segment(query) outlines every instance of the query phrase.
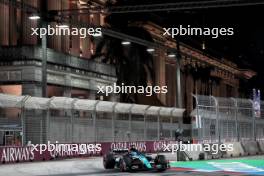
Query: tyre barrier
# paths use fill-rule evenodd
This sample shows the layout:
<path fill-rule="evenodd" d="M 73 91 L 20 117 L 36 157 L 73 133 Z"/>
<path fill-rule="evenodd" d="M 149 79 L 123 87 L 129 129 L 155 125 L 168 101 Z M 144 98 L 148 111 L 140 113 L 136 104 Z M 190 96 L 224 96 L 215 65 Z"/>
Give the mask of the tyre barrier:
<path fill-rule="evenodd" d="M 241 143 L 241 144 L 244 150 L 245 155 L 258 155 L 260 152 L 258 142 L 254 141 L 244 141 L 242 142 Z"/>
<path fill-rule="evenodd" d="M 228 145 L 232 144 L 233 146 L 233 150 L 231 151 L 226 151 L 226 153 L 225 157 L 235 157 L 244 156 L 245 154 L 244 150 L 240 142 L 228 142 L 230 143 L 226 143 L 224 144 Z"/>
<path fill-rule="evenodd" d="M 260 153 L 262 153 L 263 155 L 264 151 L 264 140 L 260 140 L 259 142 L 258 140 L 259 150 L 260 148 Z"/>

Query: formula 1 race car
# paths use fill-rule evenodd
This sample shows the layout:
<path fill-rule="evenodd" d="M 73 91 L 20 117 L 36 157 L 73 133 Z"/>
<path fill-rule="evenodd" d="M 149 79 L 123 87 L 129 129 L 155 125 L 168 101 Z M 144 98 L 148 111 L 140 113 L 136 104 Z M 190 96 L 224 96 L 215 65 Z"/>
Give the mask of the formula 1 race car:
<path fill-rule="evenodd" d="M 144 154 L 138 151 L 130 151 L 126 149 L 127 150 L 113 150 L 108 153 L 108 154 L 104 155 L 103 160 L 104 168 L 107 169 L 111 169 L 118 168 L 123 172 L 137 170 L 154 170 L 162 172 L 169 168 L 169 164 L 164 155 L 158 155 L 154 158 L 150 156 Z"/>

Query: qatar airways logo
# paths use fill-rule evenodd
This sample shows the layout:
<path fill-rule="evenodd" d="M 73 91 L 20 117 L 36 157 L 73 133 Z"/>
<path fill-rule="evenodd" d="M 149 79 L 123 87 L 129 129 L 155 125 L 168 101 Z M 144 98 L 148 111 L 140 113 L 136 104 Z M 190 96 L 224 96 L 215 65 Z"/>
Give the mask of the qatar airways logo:
<path fill-rule="evenodd" d="M 70 156 L 76 156 L 90 154 L 100 154 L 102 150 L 102 147 L 100 143 L 96 143 L 96 144 L 92 143 L 68 144 L 59 144 L 57 140 L 56 143 L 51 143 L 49 140 L 47 144 L 33 144 L 29 141 L 28 145 L 25 147 L 4 147 L 0 148 L 0 154 L 1 162 L 6 162 L 27 161 L 31 161 L 40 158 L 35 158 L 35 156 L 39 157 L 40 156 L 47 156 L 53 158 L 57 157 Z"/>
<path fill-rule="evenodd" d="M 133 146 L 138 150 L 142 152 L 148 151 L 147 150 L 146 142 L 115 142 L 110 144 L 112 145 L 110 146 L 111 150 L 122 150 L 131 148 L 131 146 Z"/>
<path fill-rule="evenodd" d="M 34 153 L 31 147 L 7 147 L 9 148 L 4 148 L 2 149 L 1 158 L 1 162 L 11 162 L 22 161 L 27 161 L 34 160 Z"/>

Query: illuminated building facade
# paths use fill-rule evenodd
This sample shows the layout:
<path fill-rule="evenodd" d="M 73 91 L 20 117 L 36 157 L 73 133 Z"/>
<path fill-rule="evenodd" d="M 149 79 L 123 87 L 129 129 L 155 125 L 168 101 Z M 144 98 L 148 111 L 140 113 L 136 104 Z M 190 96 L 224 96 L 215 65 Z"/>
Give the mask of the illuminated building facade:
<path fill-rule="evenodd" d="M 106 97 L 97 94 L 97 85 L 111 85 L 117 82 L 117 76 L 115 63 L 103 63 L 95 57 L 97 47 L 99 42 L 102 38 L 93 36 L 82 38 L 79 36 L 47 36 L 46 57 L 46 74 L 43 70 L 43 51 L 42 40 L 37 36 L 31 36 L 31 28 L 39 27 L 43 23 L 42 19 L 38 20 L 29 19 L 32 13 L 18 6 L 25 4 L 28 8 L 31 7 L 40 11 L 46 5 L 48 12 L 60 11 L 52 20 L 47 20 L 47 23 L 52 26 L 67 24 L 71 27 L 76 24 L 90 26 L 98 26 L 110 28 L 111 24 L 105 23 L 105 18 L 108 14 L 104 12 L 88 13 L 85 9 L 92 7 L 98 7 L 103 8 L 107 3 L 102 0 L 86 1 L 64 0 L 55 1 L 53 0 L 48 0 L 43 3 L 39 0 L 20 0 L 13 4 L 4 3 L 0 3 L 0 43 L 1 47 L 0 52 L 0 93 L 20 95 L 43 96 L 43 86 L 46 88 L 46 97 L 59 96 L 115 101 L 119 101 L 119 95 L 113 95 Z M 249 79 L 256 73 L 249 70 L 241 70 L 233 63 L 226 60 L 212 57 L 203 52 L 167 37 L 162 36 L 162 28 L 159 26 L 150 22 L 135 22 L 128 25 L 142 28 L 150 34 L 154 42 L 168 48 L 173 48 L 178 50 L 178 54 L 172 57 L 169 56 L 167 51 L 162 48 L 156 48 L 152 54 L 153 58 L 153 65 L 155 76 L 155 81 L 151 80 L 149 75 L 147 82 L 150 84 L 162 86 L 168 86 L 168 94 L 159 94 L 153 99 L 149 99 L 149 101 L 139 100 L 135 100 L 135 103 L 153 104 L 155 98 L 156 105 L 186 108 L 187 115 L 191 112 L 194 102 L 192 94 L 197 94 L 218 96 L 225 97 L 240 97 L 240 85 L 239 83 L 241 79 Z M 46 79 L 47 84 L 43 84 L 43 74 Z M 17 113 L 8 113 L 12 116 L 17 117 Z M 57 17 L 63 13 L 65 18 Z M 68 9 L 72 12 L 67 14 Z M 79 13 L 72 13 L 76 11 Z"/>

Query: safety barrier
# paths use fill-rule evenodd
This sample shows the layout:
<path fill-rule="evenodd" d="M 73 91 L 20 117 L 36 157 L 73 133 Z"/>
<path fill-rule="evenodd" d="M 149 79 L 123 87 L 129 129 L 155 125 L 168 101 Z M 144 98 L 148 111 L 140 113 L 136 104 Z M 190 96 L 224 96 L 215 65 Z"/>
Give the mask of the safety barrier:
<path fill-rule="evenodd" d="M 227 145 L 232 144 L 233 146 L 233 150 L 231 151 L 227 151 L 225 157 L 235 157 L 244 156 L 245 154 L 244 150 L 241 144 L 241 142 L 230 142 L 228 143 L 224 143 Z"/>
<path fill-rule="evenodd" d="M 193 95 L 196 101 L 196 105 L 194 109 L 191 114 L 192 118 L 192 136 L 195 141 L 200 141 L 209 143 L 220 142 L 250 141 L 263 140 L 264 138 L 264 102 L 260 102 L 260 111 L 257 115 L 253 105 L 253 101 L 249 99 L 235 98 L 227 98 L 210 96 L 198 95 Z"/>
<path fill-rule="evenodd" d="M 62 144 L 54 143 L 58 146 L 57 150 L 48 150 L 48 146 L 45 150 L 44 144 L 43 146 L 37 145 L 39 146 L 24 146 L 26 147 L 12 146 L 0 147 L 0 155 L 1 163 L 13 163 L 33 161 L 46 161 L 56 159 L 63 159 L 71 157 L 82 157 L 97 156 L 101 156 L 113 149 L 129 149 L 133 145 L 140 151 L 150 153 L 162 152 L 163 150 L 164 144 L 168 144 L 174 141 L 136 141 L 134 142 L 111 142 L 93 143 L 79 144 L 81 143 L 69 144 Z M 63 147 L 59 147 L 59 145 L 64 145 Z M 39 152 L 42 148 L 43 152 Z M 49 148 L 52 149 L 52 147 Z M 78 148 L 73 148 L 76 147 Z"/>
<path fill-rule="evenodd" d="M 259 142 L 258 140 L 258 145 L 261 153 L 264 153 L 264 140 L 260 140 Z"/>
<path fill-rule="evenodd" d="M 125 103 L 83 99 L 78 99 L 63 97 L 56 97 L 46 98 L 26 96 L 20 96 L 0 94 L 0 131 L 14 131 L 16 128 L 18 132 L 14 138 L 19 137 L 22 133 L 22 144 L 25 145 L 30 141 L 35 144 L 47 143 L 49 141 L 53 142 L 68 143 L 95 142 L 112 142 L 123 141 L 156 140 L 173 139 L 175 131 L 180 127 L 184 109 L 169 107 L 163 107 Z M 2 137 L 0 132 L 0 145 L 7 145 L 7 143 L 1 143 Z M 11 140 L 16 140 L 11 137 Z M 13 116 L 9 117 L 11 113 Z M 6 121 L 8 118 L 8 124 Z"/>
<path fill-rule="evenodd" d="M 153 153 L 157 153 L 164 152 L 168 159 L 172 160 L 176 160 L 178 156 L 176 151 L 176 153 L 172 153 L 164 150 L 164 145 L 175 144 L 175 141 L 137 141 L 133 142 L 111 142 L 93 143 L 79 144 L 81 143 L 67 144 L 62 145 L 69 145 L 73 147 L 78 145 L 78 150 L 70 150 L 67 147 L 62 150 L 48 150 L 43 147 L 39 146 L 27 146 L 23 147 L 17 146 L 12 146 L 0 147 L 0 164 L 9 163 L 29 162 L 36 161 L 45 161 L 61 159 L 81 157 L 102 156 L 108 152 L 113 149 L 129 149 L 133 144 L 140 152 Z M 188 155 L 188 158 L 186 158 L 186 161 L 190 160 L 197 160 L 201 159 L 199 155 L 203 154 L 205 159 L 212 159 L 224 157 L 224 158 L 245 156 L 249 155 L 264 154 L 263 149 L 264 144 L 263 140 L 258 142 L 247 142 L 242 144 L 242 142 L 237 142 L 225 143 L 226 145 L 233 144 L 233 151 L 227 151 L 223 153 L 214 154 L 203 151 L 185 151 L 186 155 Z M 42 147 L 43 152 L 39 152 Z M 181 154 L 180 151 L 178 154 Z M 85 149 L 84 144 L 86 147 Z"/>
<path fill-rule="evenodd" d="M 258 143 L 255 141 L 244 141 L 242 142 L 241 143 L 242 147 L 243 146 L 244 151 L 246 155 L 255 155 L 260 153 L 260 148 L 259 150 Z"/>

